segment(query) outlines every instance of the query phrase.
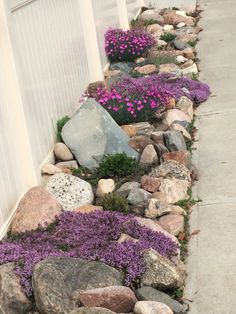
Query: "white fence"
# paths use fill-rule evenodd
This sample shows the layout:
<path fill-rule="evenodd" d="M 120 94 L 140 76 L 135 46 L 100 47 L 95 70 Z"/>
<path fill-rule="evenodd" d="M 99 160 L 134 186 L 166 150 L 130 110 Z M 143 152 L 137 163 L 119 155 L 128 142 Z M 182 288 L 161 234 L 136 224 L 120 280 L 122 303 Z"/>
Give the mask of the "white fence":
<path fill-rule="evenodd" d="M 128 28 L 128 23 L 135 15 L 140 7 L 149 3 L 145 0 L 0 0 L 0 192 L 0 238 L 5 231 L 11 219 L 19 199 L 25 192 L 29 188 L 40 183 L 40 169 L 43 163 L 52 156 L 52 151 L 55 138 L 55 121 L 66 114 L 71 115 L 76 109 L 79 99 L 89 82 L 103 79 L 103 70 L 107 62 L 104 52 L 104 32 L 109 27 L 117 27 Z"/>

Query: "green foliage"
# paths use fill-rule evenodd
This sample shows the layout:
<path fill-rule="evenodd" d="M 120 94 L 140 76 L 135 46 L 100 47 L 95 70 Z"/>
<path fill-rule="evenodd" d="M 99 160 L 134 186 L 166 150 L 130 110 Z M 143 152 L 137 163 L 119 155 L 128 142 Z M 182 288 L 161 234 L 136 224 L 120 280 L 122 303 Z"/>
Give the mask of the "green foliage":
<path fill-rule="evenodd" d="M 126 214 L 130 213 L 130 209 L 128 203 L 128 201 L 124 198 L 116 194 L 117 193 L 112 192 L 112 193 L 105 194 L 102 198 L 100 202 L 100 205 L 106 210 L 112 211 L 121 212 L 124 214 Z"/>
<path fill-rule="evenodd" d="M 173 6 L 171 9 L 177 11 L 181 9 L 178 8 Z"/>
<path fill-rule="evenodd" d="M 165 41 L 166 42 L 170 42 L 174 40 L 176 36 L 171 33 L 167 32 L 163 34 L 160 38 L 160 39 Z"/>
<path fill-rule="evenodd" d="M 100 177 L 106 178 L 109 177 L 116 177 L 114 176 L 123 177 L 131 174 L 135 171 L 137 164 L 136 160 L 133 158 L 129 157 L 124 153 L 119 153 L 111 155 L 104 156 L 104 157 L 100 163 L 98 168 L 97 171 Z"/>
<path fill-rule="evenodd" d="M 156 24 L 157 22 L 157 21 L 153 19 L 146 20 L 134 19 L 136 20 L 132 19 L 130 25 L 132 30 L 133 29 L 147 29 L 145 28 L 149 25 Z"/>
<path fill-rule="evenodd" d="M 198 74 L 196 73 L 192 73 L 191 78 L 193 80 L 198 80 Z"/>
<path fill-rule="evenodd" d="M 195 47 L 197 43 L 197 40 L 191 40 L 193 41 L 189 41 L 188 43 L 191 47 Z"/>
<path fill-rule="evenodd" d="M 63 117 L 57 121 L 57 125 L 56 123 L 57 128 L 57 132 L 56 136 L 57 142 L 63 142 L 63 140 L 61 134 L 62 130 L 64 126 L 70 119 L 70 117 L 66 116 Z"/>
<path fill-rule="evenodd" d="M 96 171 L 92 172 L 87 168 L 83 166 L 80 166 L 80 167 L 72 169 L 72 173 L 73 175 L 82 179 L 89 182 L 92 186 L 96 186 L 99 180 L 99 176 Z"/>
<path fill-rule="evenodd" d="M 152 59 L 148 59 L 149 63 L 156 64 L 154 65 L 169 64 L 177 64 L 177 62 L 176 57 L 170 54 L 171 55 L 165 54 L 157 56 L 156 57 Z"/>

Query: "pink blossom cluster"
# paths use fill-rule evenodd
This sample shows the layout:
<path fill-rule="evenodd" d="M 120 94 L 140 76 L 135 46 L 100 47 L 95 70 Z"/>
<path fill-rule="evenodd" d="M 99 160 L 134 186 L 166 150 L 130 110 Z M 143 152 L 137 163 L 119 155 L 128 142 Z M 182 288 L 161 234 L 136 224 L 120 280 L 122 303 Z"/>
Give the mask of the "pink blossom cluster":
<path fill-rule="evenodd" d="M 155 39 L 148 33 L 142 30 L 134 29 L 136 30 L 129 30 L 125 31 L 121 29 L 115 29 L 109 28 L 105 34 L 105 50 L 108 57 L 112 62 L 119 61 L 131 61 L 138 57 L 142 56 L 146 51 L 154 45 Z"/>

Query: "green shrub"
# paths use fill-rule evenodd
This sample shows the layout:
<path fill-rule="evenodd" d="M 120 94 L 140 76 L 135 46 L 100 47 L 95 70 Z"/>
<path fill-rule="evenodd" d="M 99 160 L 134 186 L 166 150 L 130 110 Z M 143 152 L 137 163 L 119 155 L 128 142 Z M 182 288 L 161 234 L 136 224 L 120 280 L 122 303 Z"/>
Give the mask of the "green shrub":
<path fill-rule="evenodd" d="M 102 198 L 100 202 L 100 204 L 103 208 L 103 209 L 111 211 L 122 212 L 123 214 L 127 214 L 130 213 L 130 209 L 128 203 L 128 201 L 124 198 L 120 196 L 113 192 L 111 193 L 105 194 Z"/>
<path fill-rule="evenodd" d="M 133 173 L 134 173 L 137 163 L 135 159 L 127 156 L 125 153 L 116 153 L 118 154 L 109 155 L 105 156 L 100 163 L 97 171 L 100 177 L 106 178 L 109 177 L 116 177 L 114 176 L 123 177 L 129 175 Z"/>
<path fill-rule="evenodd" d="M 191 47 L 195 47 L 197 43 L 197 40 L 191 40 L 193 41 L 188 41 L 188 43 Z"/>
<path fill-rule="evenodd" d="M 162 54 L 164 55 L 160 55 L 155 58 L 151 59 L 148 59 L 150 64 L 151 63 L 156 65 L 167 64 L 177 64 L 177 61 L 175 56 L 168 54 L 170 55 L 166 54 Z"/>
<path fill-rule="evenodd" d="M 163 34 L 160 38 L 160 39 L 165 41 L 166 42 L 170 42 L 174 40 L 176 36 L 171 33 L 167 32 Z"/>
<path fill-rule="evenodd" d="M 62 130 L 64 126 L 70 119 L 70 117 L 66 116 L 62 117 L 62 118 L 58 120 L 56 125 L 57 127 L 57 131 L 56 138 L 57 142 L 63 142 L 63 140 L 61 134 Z"/>

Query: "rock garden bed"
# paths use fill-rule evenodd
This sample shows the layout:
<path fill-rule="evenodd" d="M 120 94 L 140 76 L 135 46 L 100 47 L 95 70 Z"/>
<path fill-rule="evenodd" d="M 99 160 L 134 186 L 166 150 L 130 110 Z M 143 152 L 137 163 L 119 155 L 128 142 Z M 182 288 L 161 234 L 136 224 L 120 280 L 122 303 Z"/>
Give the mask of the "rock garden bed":
<path fill-rule="evenodd" d="M 198 70 L 195 48 L 201 28 L 197 26 L 198 12 L 187 13 L 172 8 L 160 11 L 144 9 L 139 18 L 131 23 L 131 30 L 109 29 L 105 35 L 105 50 L 111 62 L 104 81 L 90 84 L 78 111 L 71 117 L 65 117 L 57 122 L 58 135 L 54 149 L 56 164 L 45 164 L 42 169 L 45 185 L 34 187 L 28 191 L 21 201 L 11 225 L 8 236 L 0 244 L 0 313 L 15 313 L 72 314 L 87 313 L 184 314 L 188 309 L 181 298 L 186 276 L 184 261 L 187 253 L 188 231 L 188 217 L 195 202 L 191 194 L 192 183 L 197 179 L 197 171 L 191 163 L 191 152 L 195 134 L 194 121 L 194 111 L 197 105 L 207 100 L 210 94 L 210 88 L 197 80 Z"/>

